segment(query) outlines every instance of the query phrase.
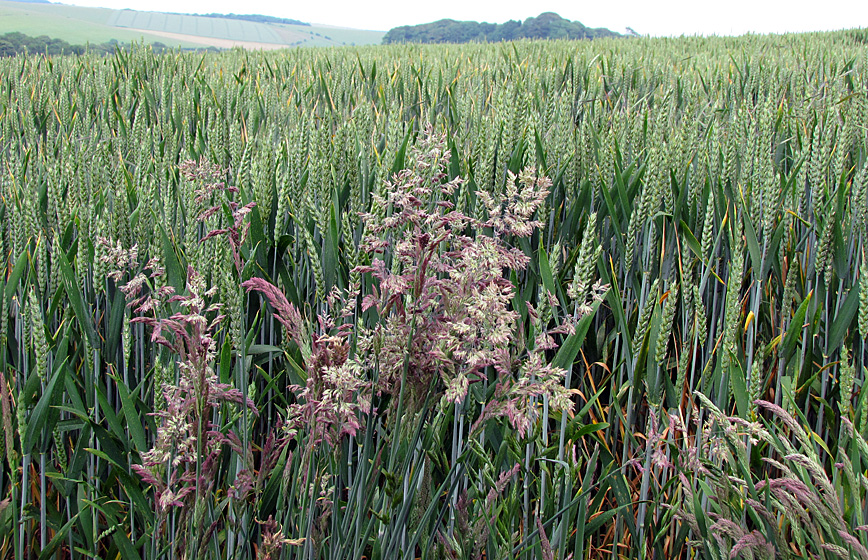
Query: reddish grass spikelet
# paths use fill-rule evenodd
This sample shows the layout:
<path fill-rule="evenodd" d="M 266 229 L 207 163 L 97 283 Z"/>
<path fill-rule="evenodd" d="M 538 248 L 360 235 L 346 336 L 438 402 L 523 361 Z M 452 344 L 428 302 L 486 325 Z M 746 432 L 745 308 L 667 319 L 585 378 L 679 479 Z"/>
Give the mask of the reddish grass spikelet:
<path fill-rule="evenodd" d="M 838 509 L 840 514 L 840 504 L 838 503 L 837 494 L 834 489 L 825 472 L 821 466 L 803 454 L 796 453 L 785 456 L 784 459 L 792 462 L 805 468 L 815 482 L 825 495 L 828 504 L 832 505 Z"/>
<path fill-rule="evenodd" d="M 300 313 L 296 307 L 288 301 L 282 292 L 276 286 L 261 278 L 255 277 L 240 284 L 248 293 L 254 291 L 262 294 L 276 312 L 275 318 L 283 325 L 289 337 L 302 349 L 307 344 L 302 335 L 305 325 Z"/>
<path fill-rule="evenodd" d="M 491 528 L 496 526 L 498 513 L 501 507 L 498 503 L 499 496 L 505 491 L 510 482 L 521 471 L 520 464 L 516 463 L 512 468 L 501 473 L 493 485 L 488 491 L 484 499 L 481 499 L 481 491 L 478 495 L 480 499 L 471 499 L 467 490 L 462 491 L 456 505 L 456 524 L 458 531 L 464 542 L 463 546 L 468 546 L 472 549 L 471 558 L 483 558 L 485 546 L 489 539 Z M 455 547 L 445 539 L 445 535 L 439 535 L 440 539 L 451 549 Z M 450 539 L 455 537 L 449 534 Z"/>
<path fill-rule="evenodd" d="M 763 534 L 756 530 L 755 529 L 739 538 L 730 551 L 729 558 L 734 558 L 746 550 L 765 558 L 775 558 L 775 549 L 772 543 L 768 542 L 763 535 Z"/>
<path fill-rule="evenodd" d="M 189 181 L 199 181 L 212 184 L 225 172 L 219 164 L 209 162 L 203 155 L 198 161 L 186 160 L 180 164 L 179 169 L 180 174 Z"/>
<path fill-rule="evenodd" d="M 729 538 L 736 541 L 740 540 L 745 534 L 744 530 L 736 523 L 730 519 L 720 518 L 715 513 L 708 513 L 709 517 L 716 518 L 715 523 L 709 527 L 709 533 L 713 535 L 718 542 L 723 542 L 725 537 Z"/>
<path fill-rule="evenodd" d="M 771 523 L 775 523 L 776 521 L 775 517 L 764 505 L 757 501 L 750 498 L 745 498 L 745 505 L 751 507 L 756 513 L 760 515 L 764 518 Z"/>
<path fill-rule="evenodd" d="M 240 274 L 243 264 L 241 258 L 241 248 L 248 235 L 250 223 L 245 221 L 245 217 L 256 207 L 256 203 L 252 202 L 242 206 L 237 202 L 229 200 L 226 204 L 231 215 L 231 224 L 223 228 L 214 229 L 210 231 L 202 238 L 201 242 L 221 236 L 226 236 L 229 241 L 229 245 L 233 256 L 233 260 L 236 267 L 236 271 Z M 199 221 L 204 221 L 221 210 L 221 206 L 218 205 L 205 210 L 197 219 Z"/>
<path fill-rule="evenodd" d="M 780 499 L 788 501 L 794 500 L 803 508 L 820 510 L 821 506 L 821 502 L 811 489 L 805 483 L 793 478 L 778 478 L 776 479 L 762 480 L 757 483 L 755 487 L 758 493 L 768 486 L 772 493 Z"/>
<path fill-rule="evenodd" d="M 256 521 L 261 526 L 262 536 L 262 541 L 261 545 L 257 550 L 256 560 L 273 560 L 281 557 L 281 551 L 284 545 L 289 545 L 298 546 L 304 544 L 305 538 L 293 539 L 285 538 L 283 534 L 282 529 L 272 515 L 265 521 Z"/>
<path fill-rule="evenodd" d="M 776 416 L 790 429 L 792 433 L 808 450 L 812 449 L 812 444 L 802 428 L 794 418 L 785 410 L 779 406 L 764 400 L 757 400 L 753 402 L 759 407 L 770 412 Z"/>
<path fill-rule="evenodd" d="M 843 530 L 839 530 L 838 534 L 843 541 L 851 548 L 851 551 L 855 552 L 863 560 L 868 560 L 868 549 L 854 536 Z"/>
<path fill-rule="evenodd" d="M 554 554 L 549 540 L 546 534 L 545 529 L 539 517 L 540 516 L 535 516 L 535 522 L 539 533 L 542 556 L 543 560 L 554 560 Z"/>

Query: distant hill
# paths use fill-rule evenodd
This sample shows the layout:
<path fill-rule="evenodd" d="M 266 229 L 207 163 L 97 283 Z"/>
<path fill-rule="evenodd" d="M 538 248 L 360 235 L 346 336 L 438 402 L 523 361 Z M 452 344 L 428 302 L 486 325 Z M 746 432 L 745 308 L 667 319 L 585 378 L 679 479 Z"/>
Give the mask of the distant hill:
<path fill-rule="evenodd" d="M 262 15 L 217 14 L 197 15 L 84 7 L 53 3 L 0 0 L 0 35 L 17 32 L 33 37 L 45 36 L 52 39 L 67 41 L 70 45 L 99 44 L 111 42 L 128 43 L 133 41 L 184 48 L 220 48 L 277 49 L 301 46 L 331 46 L 380 44 L 384 32 L 333 27 Z"/>
<path fill-rule="evenodd" d="M 396 27 L 387 32 L 383 39 L 383 44 L 398 43 L 446 43 L 495 42 L 522 39 L 590 39 L 602 37 L 620 37 L 621 35 L 604 28 L 589 28 L 577 21 L 571 21 L 563 18 L 556 13 L 546 12 L 537 17 L 528 18 L 524 22 L 511 20 L 503 24 L 481 23 L 473 21 L 458 21 L 446 19 L 422 25 Z"/>

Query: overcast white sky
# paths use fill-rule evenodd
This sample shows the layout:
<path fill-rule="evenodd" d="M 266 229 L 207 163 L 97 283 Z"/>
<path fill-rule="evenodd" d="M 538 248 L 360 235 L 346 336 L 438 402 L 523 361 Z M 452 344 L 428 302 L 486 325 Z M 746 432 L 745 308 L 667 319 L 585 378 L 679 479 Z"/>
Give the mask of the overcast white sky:
<path fill-rule="evenodd" d="M 231 12 L 245 14 L 263 14 L 297 19 L 303 21 L 372 30 L 387 30 L 395 26 L 425 23 L 445 18 L 501 23 L 511 19 L 523 20 L 546 11 L 555 12 L 570 20 L 577 20 L 590 27 L 607 27 L 620 33 L 629 25 L 639 33 L 659 36 L 708 34 L 729 35 L 751 32 L 770 33 L 829 30 L 868 26 L 868 1 L 862 0 L 770 0 L 657 0 L 621 0 L 586 2 L 571 0 L 547 0 L 543 2 L 508 0 L 391 0 L 367 2 L 363 0 L 326 0 L 299 2 L 263 0 L 63 0 L 63 3 L 88 6 L 189 13 Z"/>

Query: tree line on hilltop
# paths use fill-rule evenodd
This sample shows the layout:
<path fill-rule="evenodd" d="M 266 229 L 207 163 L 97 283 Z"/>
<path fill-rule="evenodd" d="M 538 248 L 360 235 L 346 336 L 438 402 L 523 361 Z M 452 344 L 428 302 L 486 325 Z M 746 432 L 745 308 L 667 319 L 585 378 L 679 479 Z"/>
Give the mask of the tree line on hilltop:
<path fill-rule="evenodd" d="M 445 19 L 430 23 L 411 26 L 402 26 L 391 29 L 383 38 L 383 44 L 402 43 L 448 43 L 495 42 L 522 39 L 590 39 L 602 37 L 617 37 L 622 35 L 605 28 L 590 28 L 577 21 L 571 21 L 563 18 L 556 13 L 546 12 L 537 17 L 527 18 L 524 22 L 511 20 L 501 24 Z"/>

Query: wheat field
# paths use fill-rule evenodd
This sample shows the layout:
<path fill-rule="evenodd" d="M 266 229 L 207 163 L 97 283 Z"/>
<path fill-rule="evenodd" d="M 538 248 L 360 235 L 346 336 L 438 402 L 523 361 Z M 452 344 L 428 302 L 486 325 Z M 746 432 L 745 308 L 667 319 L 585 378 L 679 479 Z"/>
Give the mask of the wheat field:
<path fill-rule="evenodd" d="M 855 31 L 800 35 L 348 48 L 158 55 L 139 45 L 110 57 L 18 57 L 0 60 L 0 267 L 0 425 L 0 558 L 249 559 L 543 558 L 868 558 L 868 406 L 863 389 L 868 357 L 868 34 Z"/>

